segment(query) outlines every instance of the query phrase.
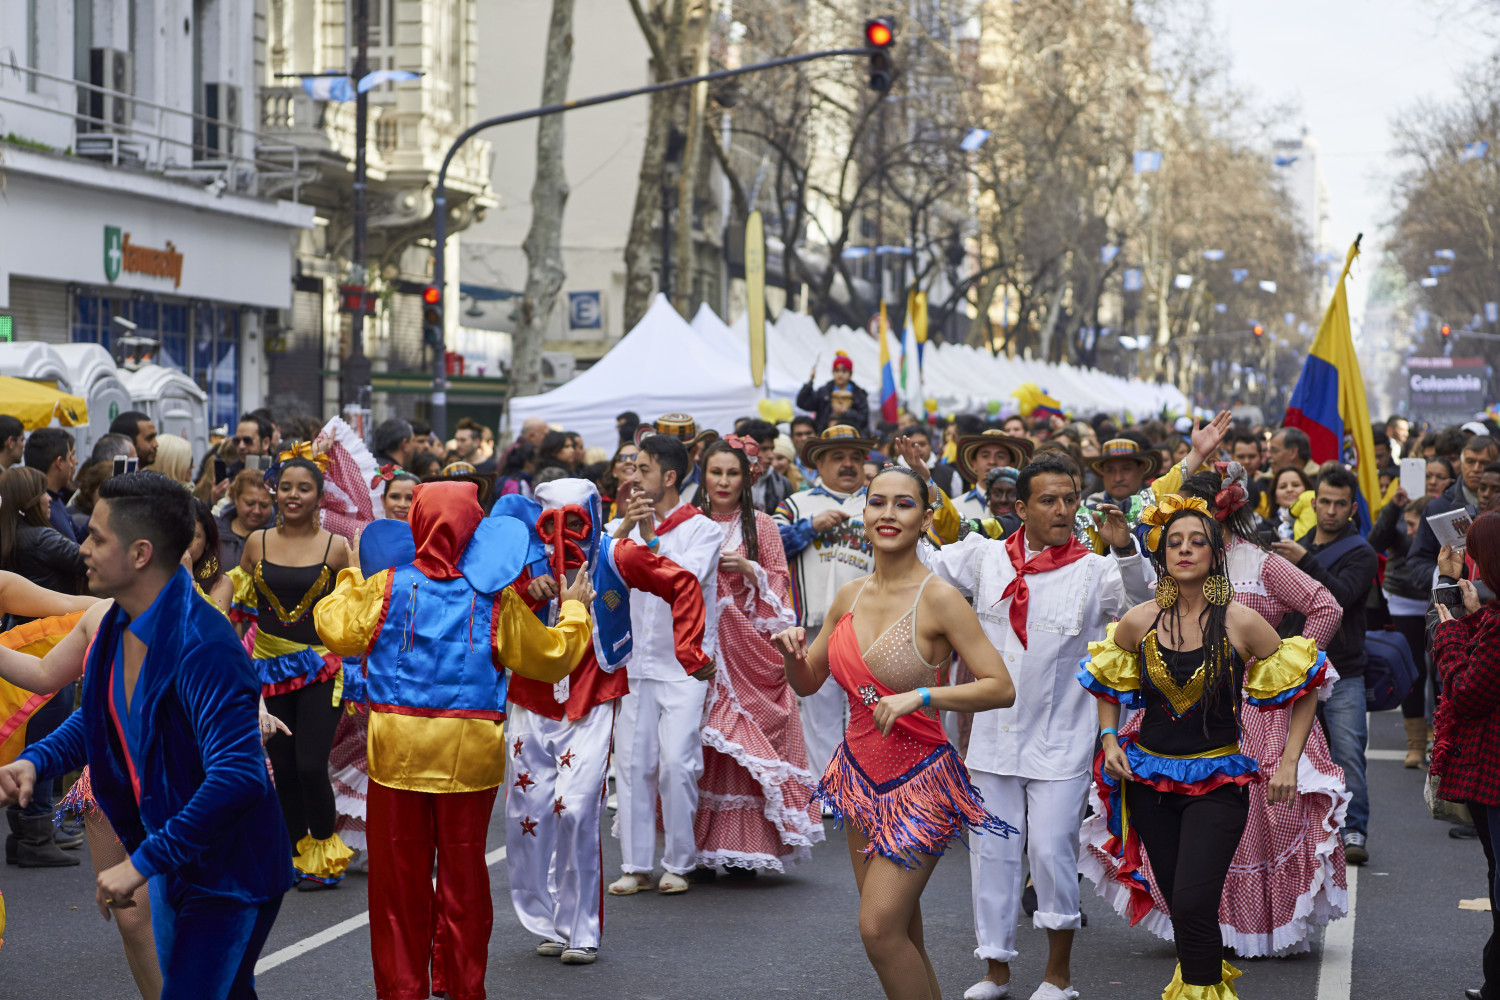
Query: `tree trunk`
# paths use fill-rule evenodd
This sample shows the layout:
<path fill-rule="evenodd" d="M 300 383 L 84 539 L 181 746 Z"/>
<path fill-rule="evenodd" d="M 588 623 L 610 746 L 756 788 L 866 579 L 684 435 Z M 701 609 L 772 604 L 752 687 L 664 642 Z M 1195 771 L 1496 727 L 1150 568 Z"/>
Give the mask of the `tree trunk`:
<path fill-rule="evenodd" d="M 517 313 L 509 394 L 515 396 L 535 395 L 542 391 L 541 357 L 546 331 L 565 277 L 561 246 L 561 231 L 564 211 L 569 192 L 564 163 L 564 115 L 549 115 L 538 120 L 535 179 L 532 191 L 532 216 L 523 247 L 528 263 L 527 281 Z M 573 42 L 572 23 L 575 0 L 554 0 L 549 26 L 541 101 L 542 106 L 564 103 L 571 69 Z"/>
<path fill-rule="evenodd" d="M 685 142 L 679 180 L 675 259 L 677 277 L 673 289 L 674 304 L 681 315 L 688 319 L 693 293 L 693 278 L 696 268 L 696 246 L 693 233 L 693 210 L 698 188 L 708 84 L 702 83 L 688 89 Z M 683 74 L 691 77 L 709 72 L 708 38 L 712 19 L 709 0 L 699 0 L 692 4 L 683 36 Z"/>

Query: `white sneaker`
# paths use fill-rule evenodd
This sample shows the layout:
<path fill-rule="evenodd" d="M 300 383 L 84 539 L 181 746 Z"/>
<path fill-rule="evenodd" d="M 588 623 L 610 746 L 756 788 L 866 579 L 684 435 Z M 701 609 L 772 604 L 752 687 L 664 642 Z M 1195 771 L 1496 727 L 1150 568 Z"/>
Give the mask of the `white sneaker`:
<path fill-rule="evenodd" d="M 966 990 L 963 996 L 965 1000 L 1003 1000 L 1010 994 L 1008 985 L 997 984 L 987 979 L 982 979 Z"/>
<path fill-rule="evenodd" d="M 598 952 L 598 947 L 570 947 L 561 953 L 561 964 L 579 965 L 584 964 L 592 964 L 597 960 Z"/>
<path fill-rule="evenodd" d="M 1036 991 L 1032 995 L 1031 1000 L 1076 1000 L 1080 995 L 1078 991 L 1070 986 L 1066 988 L 1059 987 L 1049 982 L 1043 981 Z"/>
<path fill-rule="evenodd" d="M 536 948 L 536 954 L 542 957 L 557 957 L 563 954 L 567 947 L 565 943 L 558 941 L 548 939 L 540 942 Z"/>

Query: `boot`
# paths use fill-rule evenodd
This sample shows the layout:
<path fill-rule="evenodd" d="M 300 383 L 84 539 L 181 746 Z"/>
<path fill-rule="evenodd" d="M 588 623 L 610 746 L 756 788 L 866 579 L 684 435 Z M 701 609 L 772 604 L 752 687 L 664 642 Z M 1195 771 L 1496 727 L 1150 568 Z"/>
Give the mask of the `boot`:
<path fill-rule="evenodd" d="M 1407 752 L 1402 765 L 1408 769 L 1415 769 L 1421 767 L 1424 761 L 1427 736 L 1427 723 L 1423 717 L 1404 719 L 1407 747 Z"/>
<path fill-rule="evenodd" d="M 54 832 L 52 815 L 27 816 L 18 809 L 12 806 L 7 812 L 11 827 L 16 839 L 16 857 L 18 866 L 25 868 L 78 866 L 81 860 L 78 855 L 65 852 L 53 840 Z"/>

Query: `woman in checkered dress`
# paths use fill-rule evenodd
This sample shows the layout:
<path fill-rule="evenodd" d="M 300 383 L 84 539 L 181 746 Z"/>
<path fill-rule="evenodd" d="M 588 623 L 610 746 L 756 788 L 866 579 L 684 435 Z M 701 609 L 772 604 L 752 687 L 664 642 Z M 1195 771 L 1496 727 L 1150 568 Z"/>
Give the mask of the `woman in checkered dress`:
<path fill-rule="evenodd" d="M 770 637 L 796 623 L 787 601 L 788 569 L 778 530 L 771 518 L 750 504 L 751 486 L 763 469 L 755 441 L 732 435 L 707 447 L 702 460 L 698 504 L 726 533 L 718 571 L 718 663 L 703 724 L 704 764 L 695 823 L 698 865 L 750 876 L 762 868 L 777 871 L 809 856 L 811 844 L 825 839 L 819 808 L 811 801 L 814 786 L 797 705 Z"/>
<path fill-rule="evenodd" d="M 1220 906 L 1219 920 L 1224 943 L 1242 957 L 1259 957 L 1308 951 L 1311 930 L 1347 914 L 1347 887 L 1343 849 L 1339 836 L 1349 801 L 1341 770 L 1332 760 L 1321 726 L 1313 727 L 1299 765 L 1297 796 L 1291 804 L 1269 805 L 1263 781 L 1250 785 L 1249 819 L 1232 862 Z M 1343 612 L 1328 590 L 1280 556 L 1262 549 L 1254 539 L 1253 520 L 1246 506 L 1225 519 L 1226 564 L 1235 599 L 1277 627 L 1289 612 L 1306 615 L 1301 634 L 1323 649 L 1337 630 Z M 1113 875 L 1117 865 L 1104 847 L 1110 836 L 1102 817 L 1102 803 L 1091 795 L 1094 812 L 1083 824 L 1080 867 L 1096 884 L 1098 893 L 1124 915 L 1129 900 Z M 1265 774 L 1273 773 L 1288 735 L 1288 705 L 1242 712 L 1241 752 L 1257 760 Z M 1165 940 L 1173 937 L 1167 906 L 1151 878 L 1153 907 L 1139 923 Z M 1222 483 L 1215 473 L 1199 473 L 1185 481 L 1182 495 L 1202 497 L 1212 505 Z M 1337 677 L 1336 664 L 1330 663 L 1317 697 L 1326 700 Z M 1139 730 L 1138 716 L 1121 728 L 1122 736 Z"/>

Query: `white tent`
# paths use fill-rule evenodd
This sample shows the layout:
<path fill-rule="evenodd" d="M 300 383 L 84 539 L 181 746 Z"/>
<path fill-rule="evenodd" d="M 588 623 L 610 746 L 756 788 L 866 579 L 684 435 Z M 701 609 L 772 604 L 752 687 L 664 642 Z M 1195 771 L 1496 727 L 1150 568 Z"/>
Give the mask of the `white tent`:
<path fill-rule="evenodd" d="M 687 412 L 703 427 L 729 430 L 737 417 L 756 413 L 756 403 L 763 393 L 751 386 L 747 363 L 738 367 L 711 346 L 659 294 L 642 320 L 591 368 L 554 390 L 538 395 L 511 399 L 509 412 L 512 430 L 518 432 L 521 422 L 534 416 L 580 434 L 586 445 L 596 445 L 612 451 L 617 438 L 615 416 L 630 409 L 647 422 L 669 412 Z"/>

